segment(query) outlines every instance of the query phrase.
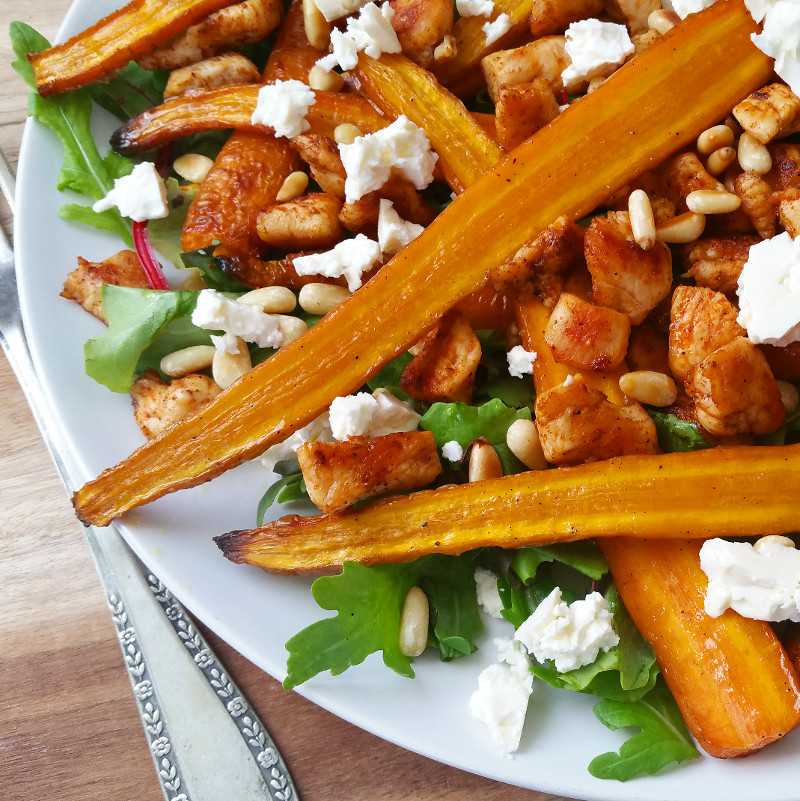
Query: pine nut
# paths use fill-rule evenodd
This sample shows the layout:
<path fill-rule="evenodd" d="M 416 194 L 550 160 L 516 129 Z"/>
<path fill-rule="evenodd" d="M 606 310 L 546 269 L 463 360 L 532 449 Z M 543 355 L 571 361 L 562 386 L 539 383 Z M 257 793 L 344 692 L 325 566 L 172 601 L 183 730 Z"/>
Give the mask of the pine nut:
<path fill-rule="evenodd" d="M 337 144 L 352 144 L 355 140 L 363 135 L 360 129 L 352 123 L 343 123 L 334 128 L 334 139 Z"/>
<path fill-rule="evenodd" d="M 652 207 L 649 197 L 645 191 L 637 189 L 630 194 L 628 201 L 628 209 L 633 236 L 638 246 L 644 250 L 649 250 L 656 242 L 656 231 Z"/>
<path fill-rule="evenodd" d="M 722 182 L 728 192 L 736 193 L 736 179 L 742 172 L 740 167 L 738 161 L 734 161 L 726 170 L 722 178 Z"/>
<path fill-rule="evenodd" d="M 259 307 L 265 312 L 271 314 L 288 314 L 296 308 L 297 300 L 292 290 L 281 286 L 270 286 L 256 289 L 239 296 L 238 301 L 245 304 Z"/>
<path fill-rule="evenodd" d="M 677 13 L 661 9 L 659 9 L 650 13 L 647 20 L 648 26 L 651 30 L 655 30 L 659 34 L 663 35 L 680 22 L 680 18 Z"/>
<path fill-rule="evenodd" d="M 622 392 L 627 396 L 642 403 L 659 407 L 669 406 L 674 403 L 677 398 L 677 388 L 673 378 L 663 373 L 651 371 L 634 371 L 622 375 L 619 380 L 619 386 Z"/>
<path fill-rule="evenodd" d="M 769 544 L 779 545 L 790 548 L 796 548 L 794 541 L 790 537 L 779 535 L 766 535 L 759 538 L 753 545 L 753 549 L 758 552 L 759 552 L 765 548 L 763 547 Z"/>
<path fill-rule="evenodd" d="M 763 175 L 770 171 L 772 164 L 772 159 L 768 148 L 757 140 L 752 134 L 745 132 L 740 136 L 738 150 L 738 157 L 740 165 L 744 171 L 752 171 Z"/>
<path fill-rule="evenodd" d="M 341 91 L 346 83 L 342 74 L 333 71 L 327 72 L 317 65 L 314 65 L 309 71 L 307 78 L 308 85 L 313 90 L 337 92 Z"/>
<path fill-rule="evenodd" d="M 725 118 L 724 123 L 727 126 L 734 132 L 734 136 L 737 137 L 742 133 L 742 127 L 738 122 L 733 115 L 729 115 L 729 116 Z"/>
<path fill-rule="evenodd" d="M 199 345 L 181 349 L 163 357 L 160 364 L 161 371 L 172 378 L 179 378 L 193 372 L 197 372 L 211 366 L 216 350 L 213 345 Z"/>
<path fill-rule="evenodd" d="M 179 286 L 179 289 L 183 291 L 200 291 L 206 288 L 206 284 L 202 274 L 198 269 L 190 269 L 188 273 Z"/>
<path fill-rule="evenodd" d="M 298 298 L 300 307 L 309 314 L 322 315 L 326 314 L 350 296 L 349 291 L 343 287 L 321 283 L 308 283 L 301 288 Z"/>
<path fill-rule="evenodd" d="M 326 50 L 330 42 L 331 25 L 319 10 L 314 0 L 303 0 L 303 16 L 304 28 L 308 42 L 314 48 L 318 50 Z"/>
<path fill-rule="evenodd" d="M 740 207 L 741 199 L 736 195 L 727 191 L 707 190 L 695 190 L 687 195 L 686 204 L 690 211 L 701 214 L 721 214 L 733 212 Z"/>
<path fill-rule="evenodd" d="M 796 387 L 790 382 L 783 380 L 777 380 L 777 384 L 779 389 L 782 403 L 787 413 L 792 411 L 797 407 L 800 400 L 800 396 Z"/>
<path fill-rule="evenodd" d="M 220 349 L 215 349 L 212 364 L 212 376 L 215 382 L 224 390 L 252 368 L 251 358 L 246 343 L 241 339 L 237 337 L 238 353 L 232 354 Z"/>
<path fill-rule="evenodd" d="M 281 203 L 291 201 L 296 199 L 304 193 L 309 183 L 309 177 L 305 172 L 299 171 L 294 171 L 284 181 L 276 196 L 276 202 Z"/>
<path fill-rule="evenodd" d="M 204 180 L 214 163 L 212 159 L 204 155 L 196 153 L 188 153 L 177 158 L 173 163 L 173 170 L 182 178 L 193 183 L 200 183 Z"/>
<path fill-rule="evenodd" d="M 415 586 L 409 590 L 404 601 L 400 617 L 398 640 L 399 649 L 403 655 L 410 657 L 416 657 L 422 654 L 427 644 L 429 624 L 429 603 L 426 595 L 419 587 Z"/>
<path fill-rule="evenodd" d="M 732 164 L 737 160 L 737 150 L 730 146 L 725 146 L 716 150 L 709 155 L 706 164 L 706 168 L 709 173 L 714 176 L 721 175 Z"/>
<path fill-rule="evenodd" d="M 300 318 L 288 315 L 276 315 L 278 326 L 283 336 L 282 347 L 289 344 L 307 332 L 308 328 L 306 323 Z"/>
<path fill-rule="evenodd" d="M 539 436 L 538 429 L 533 421 L 522 418 L 513 422 L 506 432 L 506 444 L 513 454 L 530 470 L 538 470 L 547 468 L 547 461 L 544 455 Z"/>
<path fill-rule="evenodd" d="M 605 82 L 606 78 L 601 76 L 594 76 L 589 82 L 586 93 L 590 94 L 598 88 Z"/>
<path fill-rule="evenodd" d="M 707 129 L 700 134 L 697 140 L 697 149 L 700 154 L 707 155 L 722 147 L 732 146 L 734 143 L 734 135 L 732 130 L 724 124 L 720 124 Z"/>
<path fill-rule="evenodd" d="M 452 35 L 447 33 L 443 38 L 441 43 L 435 47 L 433 54 L 433 58 L 436 63 L 442 63 L 453 59 L 457 54 L 457 39 Z"/>
<path fill-rule="evenodd" d="M 490 443 L 484 440 L 478 440 L 472 446 L 470 452 L 468 472 L 468 478 L 469 482 L 495 478 L 503 477 L 503 471 L 502 466 L 496 451 Z"/>
<path fill-rule="evenodd" d="M 656 232 L 657 238 L 666 243 L 688 243 L 697 240 L 703 233 L 705 226 L 705 215 L 688 212 L 670 219 L 657 227 Z"/>

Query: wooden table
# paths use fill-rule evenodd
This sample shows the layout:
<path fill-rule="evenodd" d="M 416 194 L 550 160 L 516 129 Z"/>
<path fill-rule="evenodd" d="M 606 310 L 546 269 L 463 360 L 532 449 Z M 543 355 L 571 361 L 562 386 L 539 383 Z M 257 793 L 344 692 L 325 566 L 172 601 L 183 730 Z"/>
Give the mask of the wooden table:
<path fill-rule="evenodd" d="M 6 360 L 0 355 L 0 657 L 0 793 L 8 801 L 41 797 L 69 801 L 103 798 L 156 801 L 162 797 L 123 665 L 116 635 L 79 526 Z M 347 799 L 351 801 L 419 797 L 429 800 L 502 799 L 506 801 L 558 801 L 555 797 L 498 784 L 428 760 L 367 734 L 288 691 L 211 634 L 212 646 L 268 725 L 286 759 L 304 801 Z M 0 147 L 15 166 L 25 117 L 27 89 L 9 67 L 12 57 L 7 35 L 8 23 L 17 19 L 27 22 L 52 40 L 71 0 L 2 0 L 0 7 Z M 0 199 L 0 218 L 7 229 L 11 213 Z"/>

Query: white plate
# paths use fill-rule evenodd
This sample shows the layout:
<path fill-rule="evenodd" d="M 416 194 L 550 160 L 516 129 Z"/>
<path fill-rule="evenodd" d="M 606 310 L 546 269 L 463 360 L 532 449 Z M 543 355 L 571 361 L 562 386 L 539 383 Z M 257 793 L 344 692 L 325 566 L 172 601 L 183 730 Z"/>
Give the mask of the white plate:
<path fill-rule="evenodd" d="M 796 732 L 758 755 L 744 760 L 720 761 L 705 757 L 653 777 L 623 783 L 598 781 L 589 775 L 585 766 L 599 753 L 617 749 L 629 734 L 608 732 L 592 715 L 594 699 L 536 684 L 520 751 L 512 761 L 498 757 L 486 731 L 468 715 L 468 701 L 479 673 L 496 655 L 487 635 L 478 653 L 447 665 L 431 654 L 415 661 L 416 680 L 402 679 L 383 666 L 379 655 L 337 677 L 319 676 L 298 689 L 303 695 L 343 718 L 386 739 L 437 760 L 505 782 L 582 799 L 672 801 L 751 801 L 755 798 L 782 801 L 798 801 L 797 768 L 800 734 Z M 113 395 L 83 374 L 82 343 L 103 328 L 77 305 L 58 297 L 65 275 L 76 266 L 76 256 L 100 261 L 122 247 L 115 238 L 58 219 L 58 206 L 73 199 L 55 192 L 61 145 L 40 124 L 28 123 L 20 156 L 16 242 L 24 317 L 37 369 L 87 480 L 123 458 L 142 442 L 126 396 Z M 253 463 L 231 472 L 209 484 L 165 498 L 127 516 L 121 528 L 133 549 L 197 617 L 261 668 L 281 680 L 285 675 L 285 641 L 303 627 L 325 615 L 311 599 L 308 580 L 270 576 L 252 567 L 233 565 L 223 558 L 211 538 L 225 531 L 253 526 L 256 505 L 269 476 Z M 116 6 L 114 0 L 77 0 L 65 21 L 60 38 L 80 30 Z M 98 134 L 103 142 L 113 124 Z M 500 624 L 491 633 L 497 637 L 504 631 Z"/>

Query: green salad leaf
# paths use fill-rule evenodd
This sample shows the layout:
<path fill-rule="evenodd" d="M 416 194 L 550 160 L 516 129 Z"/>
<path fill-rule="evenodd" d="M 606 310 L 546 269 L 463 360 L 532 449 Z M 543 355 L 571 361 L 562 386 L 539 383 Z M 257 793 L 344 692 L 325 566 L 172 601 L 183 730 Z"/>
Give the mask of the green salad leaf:
<path fill-rule="evenodd" d="M 592 540 L 583 541 L 530 548 L 522 548 L 514 551 L 511 568 L 523 582 L 528 582 L 534 577 L 540 564 L 558 562 L 573 568 L 582 574 L 594 580 L 600 580 L 608 571 L 608 565 L 605 558 Z"/>
<path fill-rule="evenodd" d="M 100 106 L 123 122 L 127 122 L 131 118 L 160 104 L 163 100 L 163 95 L 169 75 L 169 71 L 149 71 L 139 66 L 135 61 L 131 61 L 107 80 L 93 84 L 88 87 L 92 99 Z"/>
<path fill-rule="evenodd" d="M 711 447 L 708 441 L 700 432 L 696 423 L 682 420 L 675 415 L 663 412 L 649 407 L 647 410 L 655 424 L 658 437 L 659 445 L 663 451 L 668 453 L 694 451 Z"/>
<path fill-rule="evenodd" d="M 257 508 L 257 526 L 263 525 L 266 512 L 274 503 L 281 503 L 295 501 L 310 500 L 302 474 L 299 470 L 282 477 L 270 486 L 259 501 Z"/>
<path fill-rule="evenodd" d="M 213 247 L 181 253 L 181 257 L 184 268 L 195 269 L 200 272 L 207 287 L 223 292 L 244 293 L 249 289 L 223 271 L 213 253 Z"/>
<path fill-rule="evenodd" d="M 410 396 L 400 388 L 400 379 L 406 367 L 413 358 L 410 354 L 406 352 L 387 363 L 377 374 L 367 381 L 367 385 L 371 391 L 381 388 L 386 388 L 399 399 L 404 400 L 409 400 Z"/>

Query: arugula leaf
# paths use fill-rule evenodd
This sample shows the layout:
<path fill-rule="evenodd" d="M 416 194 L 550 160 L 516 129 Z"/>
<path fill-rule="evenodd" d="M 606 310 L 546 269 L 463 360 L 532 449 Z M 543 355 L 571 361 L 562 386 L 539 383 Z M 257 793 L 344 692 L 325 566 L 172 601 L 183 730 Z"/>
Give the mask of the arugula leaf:
<path fill-rule="evenodd" d="M 406 352 L 387 363 L 377 374 L 367 381 L 367 386 L 373 391 L 384 386 L 396 397 L 402 400 L 409 400 L 410 396 L 400 389 L 400 379 L 406 367 L 413 357 Z"/>
<path fill-rule="evenodd" d="M 108 80 L 90 85 L 88 89 L 93 100 L 100 106 L 123 122 L 161 103 L 169 74 L 169 71 L 148 71 L 139 66 L 135 61 L 131 61 Z"/>
<path fill-rule="evenodd" d="M 642 730 L 623 744 L 618 753 L 608 752 L 593 759 L 588 768 L 590 773 L 597 778 L 626 781 L 642 774 L 652 774 L 671 763 L 691 759 L 699 755 L 687 731 L 676 703 L 664 684 L 660 681 L 647 695 L 635 702 L 625 702 L 608 699 L 603 700 L 594 707 L 595 714 L 602 723 L 612 730 L 635 725 Z"/>
<path fill-rule="evenodd" d="M 210 288 L 223 292 L 246 292 L 247 288 L 222 270 L 213 254 L 214 247 L 210 247 L 193 251 L 181 253 L 181 257 L 184 267 L 188 269 L 196 269 L 202 274 L 205 284 Z"/>
<path fill-rule="evenodd" d="M 276 502 L 281 503 L 309 499 L 305 483 L 301 471 L 296 471 L 281 478 L 270 486 L 259 501 L 257 508 L 257 526 L 263 525 L 266 512 Z"/>
<path fill-rule="evenodd" d="M 536 395 L 533 382 L 529 376 L 521 378 L 506 376 L 485 381 L 476 386 L 473 397 L 474 402 L 484 402 L 494 398 L 502 400 L 506 405 L 516 408 L 528 407 L 533 412 Z"/>
<path fill-rule="evenodd" d="M 526 621 L 544 599 L 558 586 L 547 569 L 536 573 L 530 581 L 523 583 L 518 580 L 514 580 L 513 574 L 502 575 L 498 576 L 498 591 L 503 605 L 502 616 L 517 629 Z M 570 602 L 574 599 L 570 590 L 562 589 L 562 595 L 565 601 Z"/>
<path fill-rule="evenodd" d="M 588 540 L 572 543 L 567 543 L 531 548 L 522 548 L 514 552 L 511 568 L 523 582 L 527 583 L 535 576 L 538 566 L 545 562 L 558 562 L 571 567 L 586 576 L 594 580 L 600 580 L 608 571 L 608 565 L 602 554 L 593 541 Z"/>
<path fill-rule="evenodd" d="M 677 416 L 648 407 L 647 410 L 655 424 L 658 437 L 659 445 L 665 453 L 694 451 L 711 447 L 710 443 L 700 433 L 697 424 L 679 419 Z"/>

